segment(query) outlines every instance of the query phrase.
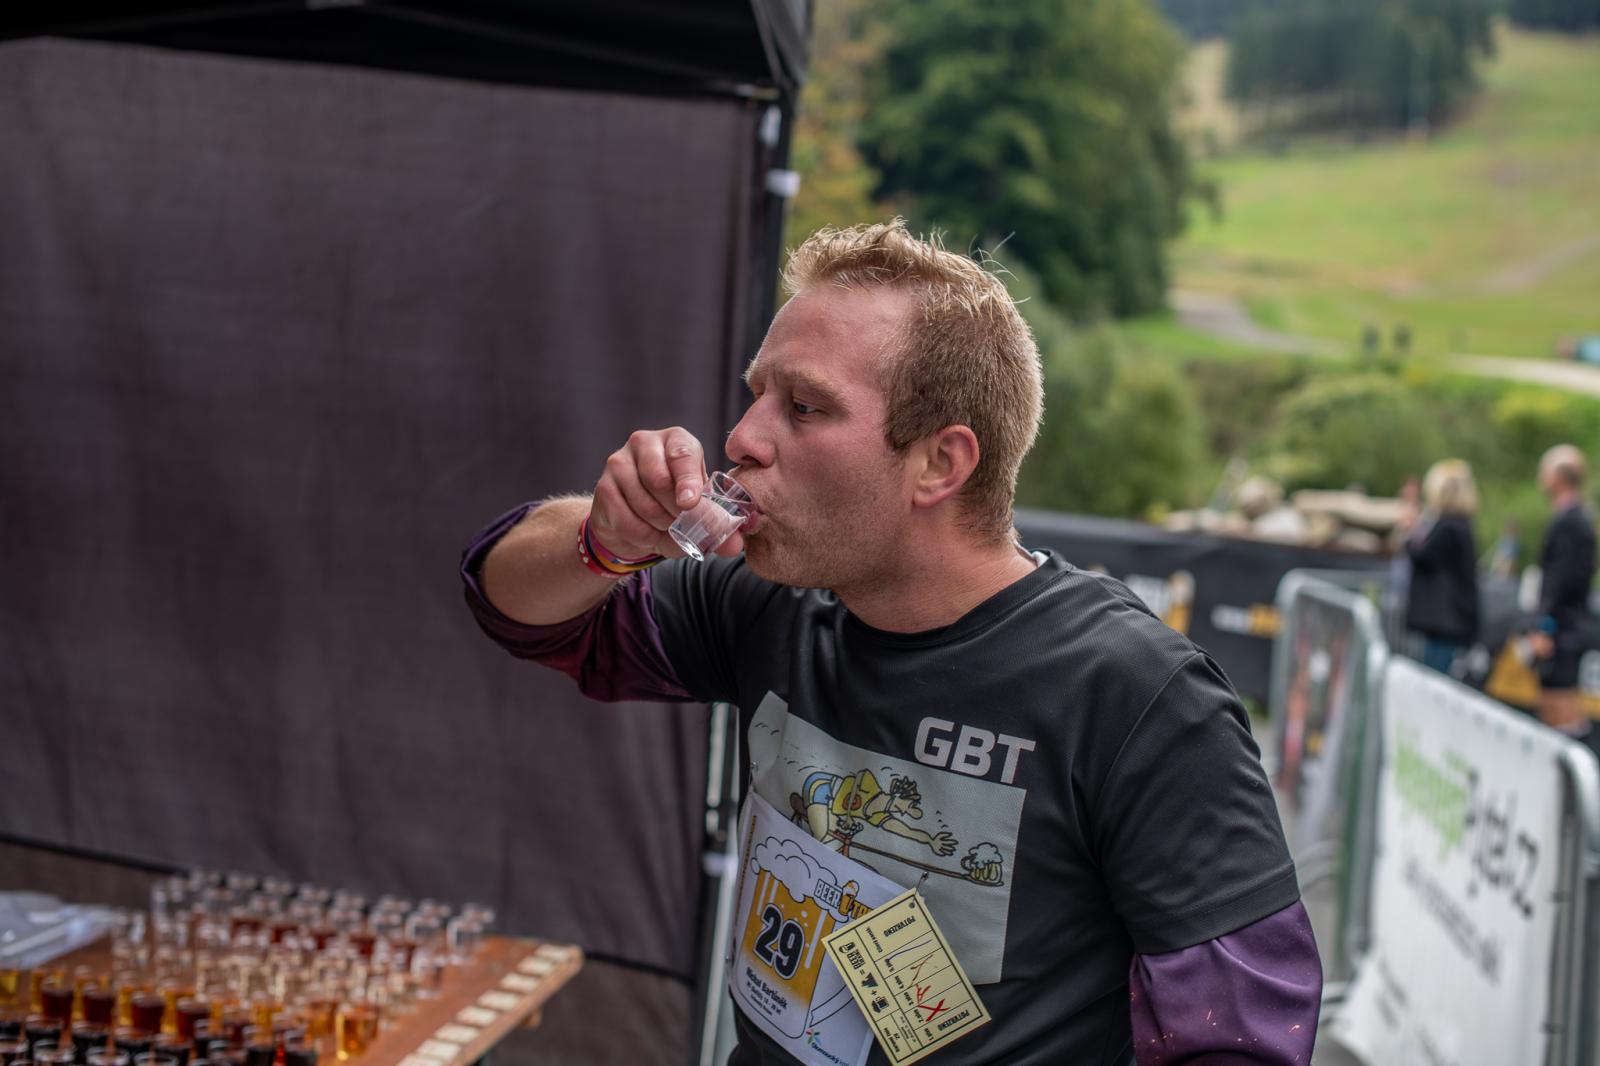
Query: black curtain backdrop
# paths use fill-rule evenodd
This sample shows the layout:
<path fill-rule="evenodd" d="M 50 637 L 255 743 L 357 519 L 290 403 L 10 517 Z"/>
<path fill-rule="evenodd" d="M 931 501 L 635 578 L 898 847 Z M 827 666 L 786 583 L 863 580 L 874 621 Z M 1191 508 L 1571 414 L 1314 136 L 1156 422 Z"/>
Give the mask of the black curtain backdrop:
<path fill-rule="evenodd" d="M 225 867 L 499 907 L 504 929 L 556 938 L 662 973 L 693 977 L 704 761 L 704 708 L 589 704 L 565 678 L 503 656 L 471 624 L 455 578 L 458 551 L 478 527 L 518 501 L 591 486 L 605 455 L 639 425 L 685 424 L 710 444 L 721 440 L 733 371 L 747 354 L 748 302 L 729 275 L 745 257 L 761 104 L 491 86 L 409 75 L 177 53 L 126 45 L 30 40 L 0 44 L 0 732 L 7 785 L 0 789 L 0 834 L 183 866 Z M 641 1046 L 632 1061 L 676 1061 L 682 1049 Z"/>

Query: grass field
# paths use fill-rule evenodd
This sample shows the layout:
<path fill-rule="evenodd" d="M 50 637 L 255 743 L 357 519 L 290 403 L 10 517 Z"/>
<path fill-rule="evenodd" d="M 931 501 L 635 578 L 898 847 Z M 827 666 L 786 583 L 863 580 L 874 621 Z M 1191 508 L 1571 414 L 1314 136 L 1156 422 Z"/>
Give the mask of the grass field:
<path fill-rule="evenodd" d="M 1547 358 L 1560 336 L 1600 331 L 1600 37 L 1577 38 L 1500 30 L 1496 56 L 1483 65 L 1483 89 L 1462 113 L 1427 140 L 1301 139 L 1274 153 L 1238 140 L 1242 124 L 1217 91 L 1226 60 L 1218 44 L 1197 47 L 1191 65 L 1192 104 L 1184 122 L 1222 150 L 1201 169 L 1221 184 L 1223 212 L 1216 221 L 1197 211 L 1185 239 L 1175 248 L 1175 281 L 1179 287 L 1236 296 L 1258 322 L 1275 330 L 1347 343 L 1354 352 L 1363 327 L 1370 323 L 1388 337 L 1400 322 L 1410 328 L 1412 353 L 1424 358 L 1455 353 Z M 1212 358 L 1231 354 L 1227 343 L 1198 338 L 1167 320 L 1129 323 L 1127 338 L 1138 347 Z"/>

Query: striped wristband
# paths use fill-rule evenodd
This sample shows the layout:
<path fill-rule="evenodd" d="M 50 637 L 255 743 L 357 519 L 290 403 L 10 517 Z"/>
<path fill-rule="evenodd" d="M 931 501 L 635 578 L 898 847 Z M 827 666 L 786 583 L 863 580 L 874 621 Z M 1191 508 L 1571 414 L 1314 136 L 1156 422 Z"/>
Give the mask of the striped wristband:
<path fill-rule="evenodd" d="M 590 526 L 590 517 L 586 516 L 580 526 L 578 541 L 578 553 L 586 568 L 600 576 L 619 578 L 651 567 L 664 560 L 662 555 L 655 554 L 633 559 L 624 559 L 600 545 L 593 535 Z"/>

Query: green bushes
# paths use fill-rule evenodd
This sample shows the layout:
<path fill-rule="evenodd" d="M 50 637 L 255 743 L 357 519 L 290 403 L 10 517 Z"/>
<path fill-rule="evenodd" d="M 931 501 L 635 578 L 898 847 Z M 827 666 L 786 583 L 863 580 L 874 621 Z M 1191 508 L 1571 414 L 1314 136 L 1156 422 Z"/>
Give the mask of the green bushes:
<path fill-rule="evenodd" d="M 1280 359 L 1245 362 L 1193 362 L 1186 369 L 1203 421 L 1213 465 L 1233 455 L 1247 458 L 1253 470 L 1279 478 L 1287 489 L 1359 486 L 1375 494 L 1394 494 L 1408 475 L 1421 476 L 1432 463 L 1446 457 L 1462 457 L 1472 465 L 1479 485 L 1481 505 L 1476 524 L 1480 547 L 1486 552 L 1510 519 L 1516 524 L 1524 564 L 1536 553 L 1549 514 L 1534 480 L 1538 459 L 1553 443 L 1575 443 L 1600 467 L 1600 399 L 1504 381 L 1412 370 L 1400 375 Z M 1192 485 L 1190 498 L 1206 488 Z"/>
<path fill-rule="evenodd" d="M 1354 485 L 1378 495 L 1394 495 L 1408 476 L 1447 454 L 1442 431 L 1418 396 L 1401 382 L 1387 375 L 1366 373 L 1347 376 L 1326 376 L 1313 379 L 1285 396 L 1272 427 L 1260 444 L 1262 468 L 1291 491 L 1301 488 L 1342 488 Z"/>
<path fill-rule="evenodd" d="M 1202 465 L 1206 452 L 1202 421 L 1187 381 L 1173 364 L 1133 356 L 1109 328 L 1054 335 L 1054 343 L 1045 347 L 1047 332 L 1036 329 L 1046 360 L 1046 417 L 1041 436 L 1020 473 L 1018 500 L 1022 505 L 1109 516 L 1148 517 L 1199 502 L 1204 496 Z"/>

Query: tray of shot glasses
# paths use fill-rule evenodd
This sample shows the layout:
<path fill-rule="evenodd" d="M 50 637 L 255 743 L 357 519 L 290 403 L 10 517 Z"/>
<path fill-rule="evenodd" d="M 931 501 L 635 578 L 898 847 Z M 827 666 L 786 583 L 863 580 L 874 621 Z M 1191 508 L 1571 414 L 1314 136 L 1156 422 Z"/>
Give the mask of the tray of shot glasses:
<path fill-rule="evenodd" d="M 385 896 L 370 902 L 356 893 L 241 874 L 196 873 L 155 882 L 148 910 L 118 911 L 107 938 L 27 970 L 0 968 L 0 1066 L 304 1066 L 358 1060 L 365 1066 L 460 1066 L 476 1061 L 514 1028 L 536 1022 L 543 1005 L 582 968 L 583 956 L 575 946 L 494 936 L 491 908 Z"/>

